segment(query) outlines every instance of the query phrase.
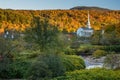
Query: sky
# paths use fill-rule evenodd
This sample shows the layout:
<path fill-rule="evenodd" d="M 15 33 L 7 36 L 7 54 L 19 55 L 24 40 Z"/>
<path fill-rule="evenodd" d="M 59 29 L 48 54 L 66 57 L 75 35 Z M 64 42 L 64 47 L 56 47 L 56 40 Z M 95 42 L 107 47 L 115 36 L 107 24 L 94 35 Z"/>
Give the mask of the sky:
<path fill-rule="evenodd" d="M 95 6 L 105 8 L 116 10 L 120 10 L 120 0 L 0 0 L 0 8 L 5 9 L 28 9 L 37 10 L 52 9 L 69 9 L 76 6 Z"/>

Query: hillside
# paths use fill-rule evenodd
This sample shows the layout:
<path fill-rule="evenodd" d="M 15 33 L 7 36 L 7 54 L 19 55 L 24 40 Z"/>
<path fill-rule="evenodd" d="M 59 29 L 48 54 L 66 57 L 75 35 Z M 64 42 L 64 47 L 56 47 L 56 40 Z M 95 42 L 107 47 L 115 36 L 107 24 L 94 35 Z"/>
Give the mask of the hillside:
<path fill-rule="evenodd" d="M 88 10 L 87 9 L 85 10 L 18 10 L 4 9 L 0 9 L 0 32 L 3 32 L 5 28 L 10 29 L 14 29 L 18 31 L 24 31 L 26 28 L 31 26 L 31 23 L 34 17 L 36 16 L 41 18 L 42 19 L 48 19 L 49 23 L 53 25 L 58 27 L 61 31 L 65 30 L 69 32 L 73 32 L 73 31 L 75 32 L 79 27 L 84 26 L 86 25 L 87 19 Z M 90 9 L 89 11 L 90 15 L 91 25 L 93 28 L 97 30 L 101 28 L 101 24 L 106 24 L 104 25 L 111 24 L 116 24 L 120 22 L 120 11 L 110 10 L 102 10 Z"/>
<path fill-rule="evenodd" d="M 71 10 L 99 10 L 106 11 L 104 10 L 109 10 L 111 9 L 97 7 L 93 7 L 81 6 L 77 6 L 70 9 Z"/>

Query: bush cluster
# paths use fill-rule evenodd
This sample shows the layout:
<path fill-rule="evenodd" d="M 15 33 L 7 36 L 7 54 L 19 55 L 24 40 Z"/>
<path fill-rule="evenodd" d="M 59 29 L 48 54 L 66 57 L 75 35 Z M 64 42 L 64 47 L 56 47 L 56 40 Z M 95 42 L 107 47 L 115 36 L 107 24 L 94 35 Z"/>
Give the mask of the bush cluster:
<path fill-rule="evenodd" d="M 74 54 L 79 55 L 89 55 L 93 52 L 95 52 L 93 51 L 97 49 L 95 48 L 91 45 L 81 45 L 80 48 L 76 49 L 76 53 Z"/>
<path fill-rule="evenodd" d="M 97 58 L 107 55 L 107 52 L 103 50 L 97 50 L 93 52 L 93 57 Z"/>
<path fill-rule="evenodd" d="M 76 52 L 74 49 L 68 48 L 64 50 L 64 53 L 68 55 L 74 55 Z"/>
<path fill-rule="evenodd" d="M 0 69 L 0 78 L 3 79 L 20 79 L 24 78 L 24 76 L 28 68 L 29 68 L 30 62 L 22 60 L 16 60 L 8 64 L 4 65 L 2 65 L 0 66 L 1 71 Z M 1 66 L 5 67 L 3 69 Z"/>
<path fill-rule="evenodd" d="M 120 70 L 116 71 L 104 69 L 90 69 L 88 70 L 78 70 L 71 72 L 67 72 L 65 76 L 58 77 L 51 80 L 120 80 Z"/>
<path fill-rule="evenodd" d="M 40 54 L 37 60 L 34 62 L 32 64 L 28 70 L 26 74 L 26 78 L 28 78 L 30 80 L 34 80 L 43 79 L 48 78 L 46 79 L 50 78 L 60 76 L 64 74 L 65 73 L 65 69 L 62 62 L 60 55 L 51 53 L 47 54 L 48 53 L 43 53 L 45 54 Z"/>
<path fill-rule="evenodd" d="M 120 45 L 111 45 L 109 46 L 105 46 L 104 45 L 103 50 L 110 52 L 118 52 L 119 54 L 120 50 Z"/>
<path fill-rule="evenodd" d="M 64 55 L 49 53 L 50 54 L 45 53 L 44 54 L 40 54 L 40 55 L 37 60 L 37 61 L 34 62 L 29 69 L 26 74 L 26 78 L 30 80 L 34 80 L 41 79 L 39 80 L 45 79 L 49 79 L 55 77 L 61 76 L 65 74 L 66 71 L 70 71 L 84 69 L 85 67 L 84 61 L 78 56 L 72 55 L 66 55 L 62 54 Z"/>
<path fill-rule="evenodd" d="M 69 55 L 64 55 L 63 58 L 63 63 L 65 67 L 66 71 L 70 71 L 84 69 L 85 68 L 85 64 L 83 60 L 81 60 L 83 59 L 79 57 L 81 56 Z"/>

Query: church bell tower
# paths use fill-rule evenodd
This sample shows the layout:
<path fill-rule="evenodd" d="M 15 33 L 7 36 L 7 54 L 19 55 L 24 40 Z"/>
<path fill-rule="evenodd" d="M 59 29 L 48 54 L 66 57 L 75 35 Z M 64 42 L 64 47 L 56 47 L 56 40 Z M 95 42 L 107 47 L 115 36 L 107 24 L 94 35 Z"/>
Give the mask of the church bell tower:
<path fill-rule="evenodd" d="M 90 18 L 89 13 L 88 11 L 88 16 L 87 27 L 88 28 L 90 29 L 91 27 L 90 22 Z"/>

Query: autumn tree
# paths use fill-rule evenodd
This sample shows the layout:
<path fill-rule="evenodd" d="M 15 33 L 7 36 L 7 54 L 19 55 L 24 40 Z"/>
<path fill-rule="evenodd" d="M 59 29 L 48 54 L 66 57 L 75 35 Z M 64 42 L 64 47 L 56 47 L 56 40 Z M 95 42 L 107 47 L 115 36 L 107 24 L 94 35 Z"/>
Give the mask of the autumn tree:
<path fill-rule="evenodd" d="M 9 29 L 13 29 L 14 28 L 18 30 L 18 31 L 23 30 L 21 31 L 26 30 L 24 29 L 28 27 L 28 25 L 33 26 L 29 24 L 31 23 L 31 22 L 34 18 L 34 16 L 39 16 L 41 18 L 47 19 L 45 18 L 48 17 L 48 22 L 52 25 L 57 25 L 58 29 L 62 31 L 65 29 L 66 31 L 71 32 L 75 32 L 79 27 L 84 26 L 86 25 L 87 17 L 87 11 L 85 10 L 15 10 L 7 9 L 3 10 L 5 9 L 0 9 L 0 22 L 4 27 L 1 28 L 8 27 Z M 100 10 L 92 9 L 94 10 L 90 10 L 89 9 L 91 18 L 91 22 L 92 28 L 94 28 L 96 30 L 100 30 L 101 24 L 103 23 L 108 24 L 106 25 L 113 23 L 111 24 L 116 24 L 120 22 L 119 17 L 120 19 L 120 11 L 108 10 Z M 92 14 L 90 13 L 94 13 L 95 14 Z M 4 23 L 5 21 L 5 25 Z"/>

